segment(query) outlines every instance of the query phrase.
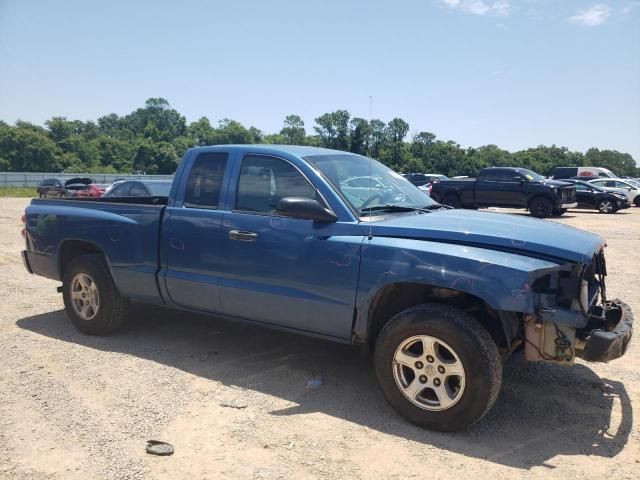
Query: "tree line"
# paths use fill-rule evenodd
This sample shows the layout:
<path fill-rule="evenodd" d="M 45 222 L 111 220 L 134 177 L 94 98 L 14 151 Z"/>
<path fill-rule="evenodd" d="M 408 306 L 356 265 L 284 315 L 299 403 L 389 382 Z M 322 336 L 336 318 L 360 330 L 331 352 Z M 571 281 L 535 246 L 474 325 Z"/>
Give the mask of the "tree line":
<path fill-rule="evenodd" d="M 300 115 L 287 115 L 280 132 L 268 134 L 254 127 L 247 128 L 239 122 L 224 118 L 215 127 L 205 116 L 190 123 L 163 98 L 149 98 L 144 106 L 124 116 L 110 114 L 91 121 L 68 120 L 64 117 L 53 117 L 42 126 L 19 120 L 13 125 L 0 121 L 0 171 L 36 171 L 78 173 L 122 173 L 173 174 L 184 151 L 191 147 L 218 144 L 290 144 L 326 147 L 371 156 L 399 172 L 424 172 L 444 174 L 450 176 L 463 175 L 474 176 L 482 168 L 489 166 L 515 166 L 529 168 L 543 175 L 550 175 L 555 166 L 596 166 L 608 168 L 618 175 L 640 177 L 640 171 L 631 155 L 613 150 L 589 149 L 586 153 L 576 152 L 560 146 L 539 146 L 511 153 L 493 144 L 474 148 L 462 148 L 457 142 L 440 140 L 431 132 L 410 133 L 409 124 L 399 117 L 388 121 L 352 117 L 346 109 L 318 115 L 309 134 Z"/>

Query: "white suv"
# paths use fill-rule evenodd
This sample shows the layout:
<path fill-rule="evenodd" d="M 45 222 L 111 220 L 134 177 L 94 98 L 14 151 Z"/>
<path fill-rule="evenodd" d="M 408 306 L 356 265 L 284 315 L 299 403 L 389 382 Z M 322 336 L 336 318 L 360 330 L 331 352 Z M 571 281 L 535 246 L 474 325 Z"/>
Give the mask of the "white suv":
<path fill-rule="evenodd" d="M 621 179 L 606 179 L 596 179 L 589 182 L 601 187 L 619 189 L 628 197 L 629 201 L 635 205 L 640 207 L 640 185 L 631 180 Z"/>

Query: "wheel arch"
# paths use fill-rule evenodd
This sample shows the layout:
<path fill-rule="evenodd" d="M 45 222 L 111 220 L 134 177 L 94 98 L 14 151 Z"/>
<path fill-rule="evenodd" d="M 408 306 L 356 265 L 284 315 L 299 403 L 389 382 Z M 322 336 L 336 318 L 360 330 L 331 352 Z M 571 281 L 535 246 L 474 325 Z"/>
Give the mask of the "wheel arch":
<path fill-rule="evenodd" d="M 81 255 L 92 254 L 98 254 L 103 256 L 109 265 L 107 258 L 103 250 L 97 245 L 91 242 L 84 240 L 69 239 L 62 242 L 59 247 L 57 256 L 58 262 L 58 271 L 61 279 L 63 278 L 65 266 L 69 264 L 73 260 Z"/>
<path fill-rule="evenodd" d="M 549 194 L 540 192 L 536 192 L 530 196 L 527 202 L 527 208 L 530 208 L 531 205 L 535 200 L 540 199 L 544 199 L 550 201 L 554 206 L 555 204 L 553 197 Z"/>
<path fill-rule="evenodd" d="M 500 349 L 508 350 L 518 330 L 519 319 L 515 313 L 496 311 L 488 302 L 476 295 L 462 291 L 431 284 L 408 282 L 387 283 L 375 293 L 369 303 L 366 319 L 365 341 L 369 348 L 373 351 L 378 336 L 386 324 L 397 314 L 409 308 L 426 303 L 440 303 L 456 307 L 473 315 L 480 324 L 484 326 Z"/>

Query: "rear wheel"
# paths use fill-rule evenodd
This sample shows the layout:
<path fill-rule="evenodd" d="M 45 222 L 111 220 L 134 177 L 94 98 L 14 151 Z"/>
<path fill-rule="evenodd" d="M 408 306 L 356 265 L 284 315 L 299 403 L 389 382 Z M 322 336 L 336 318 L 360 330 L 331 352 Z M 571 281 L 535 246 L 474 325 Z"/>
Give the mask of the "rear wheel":
<path fill-rule="evenodd" d="M 553 209 L 553 204 L 548 198 L 539 197 L 532 200 L 529 206 L 529 210 L 532 215 L 539 218 L 543 218 L 551 216 Z"/>
<path fill-rule="evenodd" d="M 447 194 L 443 199 L 442 204 L 450 206 L 454 208 L 461 208 L 462 204 L 461 200 L 459 196 L 455 194 Z"/>
<path fill-rule="evenodd" d="M 501 385 L 502 369 L 498 349 L 488 332 L 470 315 L 454 307 L 440 304 L 424 304 L 401 312 L 388 322 L 378 337 L 375 350 L 375 365 L 377 377 L 387 400 L 401 415 L 414 424 L 437 431 L 454 431 L 470 426 L 486 414 L 496 399 Z"/>
<path fill-rule="evenodd" d="M 564 215 L 567 211 L 567 209 L 555 209 L 552 211 L 552 215 L 558 217 Z"/>
<path fill-rule="evenodd" d="M 120 294 L 115 285 L 103 256 L 98 254 L 81 255 L 72 260 L 63 275 L 63 298 L 67 315 L 77 329 L 84 333 L 92 335 L 99 335 L 111 333 L 119 329 L 126 323 L 129 303 L 128 299 Z"/>
<path fill-rule="evenodd" d="M 640 196 L 637 196 L 634 201 L 634 205 L 637 207 L 640 207 Z"/>
<path fill-rule="evenodd" d="M 604 199 L 599 202 L 598 203 L 597 208 L 600 213 L 608 214 L 615 213 L 616 210 L 612 200 Z"/>

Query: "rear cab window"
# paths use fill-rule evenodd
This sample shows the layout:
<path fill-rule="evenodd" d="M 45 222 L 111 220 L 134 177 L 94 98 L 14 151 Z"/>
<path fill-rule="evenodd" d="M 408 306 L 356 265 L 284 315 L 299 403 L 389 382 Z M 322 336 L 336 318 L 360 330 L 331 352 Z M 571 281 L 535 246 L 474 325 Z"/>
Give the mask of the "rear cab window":
<path fill-rule="evenodd" d="M 487 172 L 483 172 L 479 175 L 478 180 L 490 182 L 496 182 L 500 181 L 501 176 L 501 172 L 497 171 L 485 171 Z"/>
<path fill-rule="evenodd" d="M 228 159 L 228 153 L 220 152 L 211 152 L 207 153 L 201 153 L 195 160 L 188 177 L 185 194 L 184 207 L 188 208 L 211 209 L 217 209 L 220 201 L 220 196 L 222 188 L 222 183 Z"/>

